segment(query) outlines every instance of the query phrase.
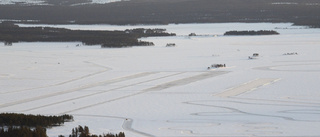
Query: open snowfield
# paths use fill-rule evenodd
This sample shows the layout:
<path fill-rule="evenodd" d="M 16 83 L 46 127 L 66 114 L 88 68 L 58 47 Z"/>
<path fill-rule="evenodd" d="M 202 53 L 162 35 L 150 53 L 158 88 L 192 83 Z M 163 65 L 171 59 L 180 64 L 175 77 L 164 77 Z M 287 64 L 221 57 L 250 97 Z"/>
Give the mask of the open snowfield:
<path fill-rule="evenodd" d="M 274 24 L 268 23 L 227 23 L 223 24 L 186 24 L 162 26 L 140 26 L 80 25 L 54 26 L 75 29 L 123 30 L 130 28 L 167 28 L 168 32 L 178 33 L 176 37 L 157 37 L 143 38 L 143 40 L 155 42 L 155 46 L 147 47 L 120 48 L 102 49 L 98 46 L 85 46 L 75 47 L 79 42 L 61 43 L 15 43 L 11 46 L 5 46 L 0 42 L 0 112 L 11 112 L 31 114 L 58 115 L 67 113 L 75 116 L 75 121 L 66 123 L 60 127 L 55 127 L 47 131 L 50 137 L 56 137 L 61 134 L 66 135 L 71 134 L 71 129 L 79 125 L 87 125 L 92 133 L 99 134 L 111 132 L 116 133 L 122 131 L 129 137 L 246 137 L 256 136 L 269 137 L 320 137 L 320 131 L 320 40 L 320 29 L 309 29 L 302 26 L 293 26 L 289 23 Z M 222 36 L 224 32 L 231 30 L 277 30 L 281 35 L 263 36 Z M 207 69 L 211 64 L 226 64 L 226 68 Z M 247 58 L 254 53 L 259 53 L 259 58 L 250 60 Z M 177 47 L 164 47 L 168 43 L 176 43 Z M 192 32 L 203 36 L 187 37 Z M 282 55 L 286 53 L 294 53 L 298 55 Z"/>

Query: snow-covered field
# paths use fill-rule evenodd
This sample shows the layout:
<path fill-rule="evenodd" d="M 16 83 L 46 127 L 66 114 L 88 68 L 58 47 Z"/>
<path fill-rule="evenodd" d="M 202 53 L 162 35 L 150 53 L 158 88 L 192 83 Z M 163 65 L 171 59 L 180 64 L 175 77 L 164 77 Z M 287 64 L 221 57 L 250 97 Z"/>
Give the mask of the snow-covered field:
<path fill-rule="evenodd" d="M 71 129 L 79 125 L 87 125 L 92 133 L 99 134 L 110 132 L 117 133 L 123 130 L 128 137 L 192 137 L 196 136 L 225 137 L 246 137 L 257 136 L 280 137 L 320 137 L 320 86 L 319 82 L 320 74 L 320 29 L 309 29 L 302 26 L 292 26 L 288 23 L 277 24 L 263 23 L 250 24 L 242 23 L 227 23 L 225 24 L 186 24 L 162 26 L 116 26 L 104 25 L 78 26 L 72 29 L 94 29 L 99 28 L 103 30 L 124 29 L 138 27 L 167 28 L 168 31 L 178 33 L 177 37 L 157 37 L 143 38 L 143 40 L 155 42 L 156 46 L 144 47 L 101 49 L 98 45 L 90 47 L 84 46 L 76 47 L 77 42 L 63 43 L 15 43 L 11 46 L 0 46 L 0 112 L 12 112 L 50 115 L 69 114 L 74 115 L 76 121 L 67 123 L 60 127 L 55 127 L 47 131 L 50 137 L 56 137 L 61 134 L 67 135 L 71 133 Z M 221 36 L 224 32 L 230 30 L 277 30 L 281 35 L 263 36 Z M 211 64 L 226 64 L 226 68 L 207 69 Z M 254 53 L 259 53 L 259 58 L 250 60 L 247 58 Z M 191 37 L 185 36 L 193 32 L 200 35 L 209 35 Z M 176 43 L 177 47 L 164 47 L 168 43 Z M 287 55 L 282 54 L 295 52 L 299 54 Z"/>

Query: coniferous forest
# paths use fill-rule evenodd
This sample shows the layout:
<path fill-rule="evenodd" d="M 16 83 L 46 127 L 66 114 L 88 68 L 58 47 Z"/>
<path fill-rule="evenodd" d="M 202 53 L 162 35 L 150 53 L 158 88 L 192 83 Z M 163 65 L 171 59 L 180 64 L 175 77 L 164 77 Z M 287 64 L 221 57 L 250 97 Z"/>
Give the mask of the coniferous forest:
<path fill-rule="evenodd" d="M 0 137 L 47 137 L 46 128 L 55 126 L 59 126 L 65 122 L 68 122 L 73 121 L 73 116 L 69 115 L 54 116 L 32 115 L 21 114 L 11 113 L 1 113 L 0 116 Z M 90 127 L 84 126 L 85 127 L 79 126 L 73 129 L 72 129 L 71 133 L 68 137 L 125 137 L 125 134 L 122 132 L 115 134 L 109 133 L 101 135 L 95 135 L 90 133 L 89 128 Z M 61 137 L 65 137 L 62 135 L 58 136 Z"/>
<path fill-rule="evenodd" d="M 155 45 L 151 42 L 141 41 L 137 39 L 142 37 L 161 36 L 172 36 L 176 34 L 174 34 L 165 32 L 165 29 L 137 29 L 121 31 L 95 31 L 73 30 L 61 28 L 43 27 L 20 27 L 10 22 L 2 22 L 0 25 L 0 41 L 2 41 L 7 45 L 11 45 L 15 42 L 75 42 L 79 41 L 86 45 L 100 45 L 103 47 L 119 47 L 142 46 L 148 46 Z"/>
<path fill-rule="evenodd" d="M 39 126 L 44 127 L 58 126 L 62 124 L 64 124 L 64 122 L 73 121 L 73 116 L 69 115 L 53 116 L 32 115 L 10 113 L 4 113 L 0 114 L 0 126 L 12 126 L 17 127 L 22 126 L 35 127 Z"/>
<path fill-rule="evenodd" d="M 252 31 L 228 31 L 225 33 L 223 34 L 226 35 L 278 35 L 279 33 L 275 31 L 271 30 L 262 30 L 256 31 L 250 30 Z"/>
<path fill-rule="evenodd" d="M 122 132 L 121 132 L 118 134 L 106 133 L 108 134 L 99 135 L 91 134 L 88 127 L 86 126 L 83 127 L 79 125 L 78 127 L 72 129 L 72 133 L 68 136 L 71 137 L 125 137 L 125 134 Z M 65 137 L 61 135 L 60 135 L 59 137 Z"/>
<path fill-rule="evenodd" d="M 35 128 L 31 128 L 26 126 L 22 126 L 18 127 L 7 127 L 7 129 L 5 129 L 0 127 L 0 136 L 3 137 L 47 137 L 46 130 L 45 128 L 39 126 Z"/>
<path fill-rule="evenodd" d="M 69 115 L 53 116 L 31 115 L 19 114 L 13 113 L 4 113 L 0 114 L 0 137 L 46 137 L 46 128 L 56 126 L 58 126 L 64 123 L 64 122 L 73 121 L 73 116 Z"/>

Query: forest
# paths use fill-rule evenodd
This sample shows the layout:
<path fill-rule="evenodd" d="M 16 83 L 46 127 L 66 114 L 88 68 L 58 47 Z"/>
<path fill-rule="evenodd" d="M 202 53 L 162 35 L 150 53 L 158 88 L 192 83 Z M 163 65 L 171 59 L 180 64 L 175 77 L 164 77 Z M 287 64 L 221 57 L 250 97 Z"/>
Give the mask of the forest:
<path fill-rule="evenodd" d="M 46 132 L 46 128 L 55 126 L 59 126 L 65 122 L 73 121 L 73 116 L 69 115 L 53 116 L 33 115 L 20 114 L 12 113 L 1 113 L 0 116 L 0 136 L 3 137 L 45 137 L 47 136 Z"/>
<path fill-rule="evenodd" d="M 281 0 L 279 3 L 279 0 L 134 0 L 110 3 L 108 4 L 98 4 L 71 6 L 73 4 L 84 2 L 89 0 L 45 0 L 51 5 L 23 5 L 19 4 L 11 5 L 0 5 L 0 19 L 11 20 L 15 20 L 21 23 L 61 24 L 115 24 L 119 25 L 134 24 L 158 24 L 181 23 L 213 23 L 236 22 L 271 22 L 275 23 L 284 22 L 291 22 L 297 25 L 304 25 L 312 27 L 320 27 L 320 4 L 319 0 Z"/>
<path fill-rule="evenodd" d="M 248 31 L 228 31 L 223 34 L 226 35 L 278 35 L 279 33 L 275 31 L 271 30 L 261 30 L 257 31 L 252 30 Z"/>
<path fill-rule="evenodd" d="M 124 132 L 121 132 L 117 134 L 107 133 L 108 134 L 99 135 L 91 134 L 88 127 L 86 126 L 83 127 L 79 125 L 78 127 L 72 129 L 72 133 L 68 136 L 71 137 L 125 137 L 125 136 Z M 65 137 L 61 135 L 60 135 L 59 137 Z"/>
<path fill-rule="evenodd" d="M 60 125 L 65 123 L 63 122 L 73 121 L 73 116 L 69 115 L 53 116 L 32 115 L 19 114 L 13 113 L 1 113 L 0 116 L 0 126 L 13 126 L 17 127 L 21 126 L 36 127 L 38 126 L 45 127 L 59 126 Z"/>
<path fill-rule="evenodd" d="M 4 128 L 0 128 L 0 136 L 3 137 L 47 137 L 46 129 L 40 126 L 35 127 L 37 128 L 32 128 L 25 126 L 22 126 L 18 127 L 7 127 L 6 131 Z M 86 126 L 83 127 L 79 125 L 78 127 L 73 128 L 71 134 L 67 137 L 125 137 L 124 131 L 117 134 L 110 133 L 99 135 L 91 134 L 88 127 Z M 66 136 L 60 135 L 57 137 L 64 137 Z"/>
<path fill-rule="evenodd" d="M 138 39 L 142 37 L 159 36 L 172 36 L 176 35 L 172 33 L 167 33 L 165 29 L 137 29 L 121 31 L 93 31 L 75 30 L 71 30 L 62 28 L 42 27 L 20 27 L 10 22 L 2 22 L 0 25 L 0 41 L 4 41 L 5 45 L 11 46 L 13 42 L 74 42 L 78 41 L 83 43 L 85 45 L 101 45 L 101 47 L 118 47 L 141 46 L 148 46 L 155 45 L 151 42 L 141 41 Z"/>
<path fill-rule="evenodd" d="M 0 136 L 3 137 L 47 137 L 46 129 L 42 127 L 39 127 L 39 126 L 35 128 L 32 128 L 24 126 L 19 126 L 21 127 L 7 127 L 6 131 L 5 129 L 0 127 Z"/>
<path fill-rule="evenodd" d="M 31 115 L 12 113 L 1 113 L 0 116 L 0 137 L 47 137 L 46 128 L 52 127 L 55 126 L 59 126 L 65 122 L 69 122 L 73 121 L 73 116 L 71 115 L 67 115 L 67 114 L 59 116 L 51 116 L 35 115 Z M 108 134 L 99 135 L 91 134 L 89 130 L 89 127 L 85 126 L 83 127 L 79 125 L 79 126 L 74 128 L 69 136 L 70 137 L 125 137 L 125 133 L 121 132 L 117 134 L 107 133 Z M 59 135 L 59 137 L 64 137 L 63 135 Z"/>

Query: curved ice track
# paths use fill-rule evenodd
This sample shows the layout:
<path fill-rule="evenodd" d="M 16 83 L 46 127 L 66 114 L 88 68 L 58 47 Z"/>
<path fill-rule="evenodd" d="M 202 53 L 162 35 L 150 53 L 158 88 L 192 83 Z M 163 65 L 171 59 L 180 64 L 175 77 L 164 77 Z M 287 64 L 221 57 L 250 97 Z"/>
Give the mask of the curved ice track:
<path fill-rule="evenodd" d="M 90 117 L 105 118 L 119 119 L 123 120 L 122 128 L 125 130 L 141 136 L 148 137 L 154 137 L 156 136 L 140 131 L 137 130 L 132 127 L 133 121 L 133 119 L 124 117 L 114 116 L 98 115 L 93 115 L 77 114 L 72 114 L 75 116 Z"/>

